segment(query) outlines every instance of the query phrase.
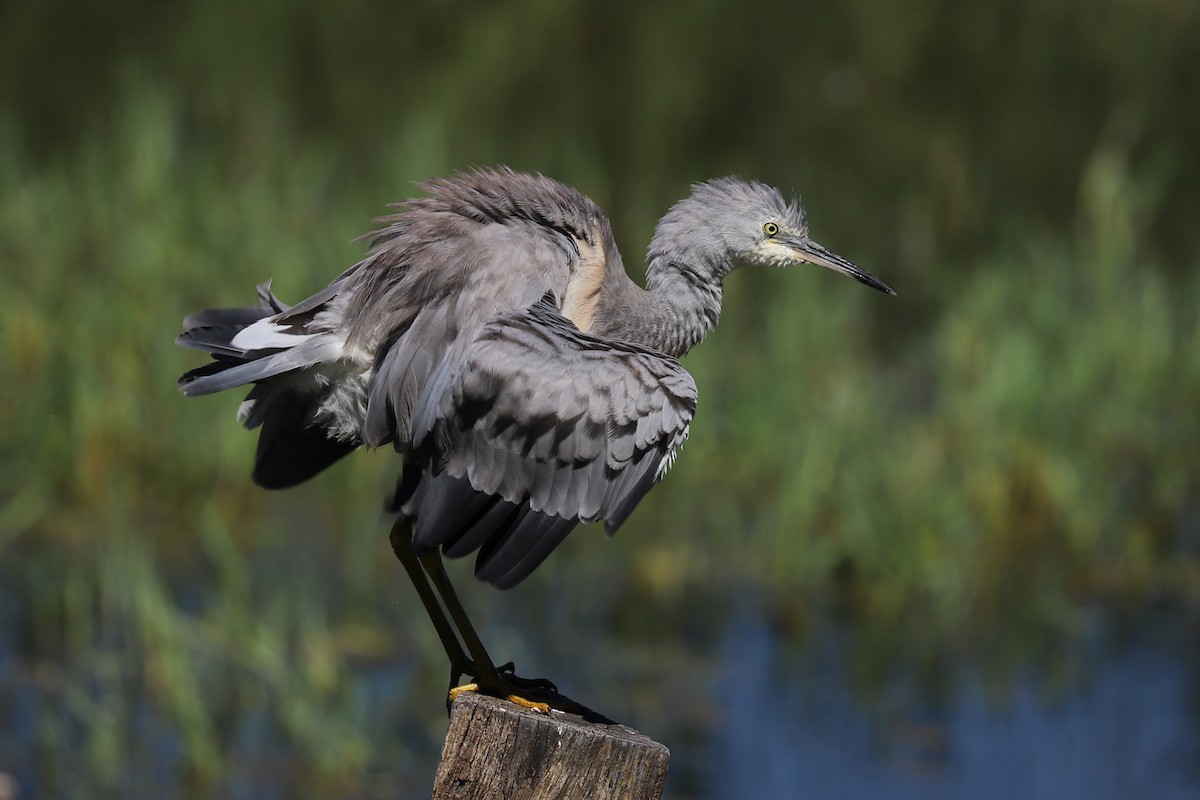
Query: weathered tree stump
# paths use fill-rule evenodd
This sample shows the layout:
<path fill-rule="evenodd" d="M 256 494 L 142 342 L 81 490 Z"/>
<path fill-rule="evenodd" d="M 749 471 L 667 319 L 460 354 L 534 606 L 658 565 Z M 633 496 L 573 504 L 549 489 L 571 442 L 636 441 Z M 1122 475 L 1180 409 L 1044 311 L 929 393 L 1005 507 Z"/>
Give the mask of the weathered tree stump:
<path fill-rule="evenodd" d="M 434 800 L 660 800 L 669 762 L 669 749 L 626 726 L 589 723 L 574 715 L 556 713 L 548 715 L 525 709 L 512 703 L 472 692 L 460 695 L 453 704 L 450 723 L 433 791 Z"/>

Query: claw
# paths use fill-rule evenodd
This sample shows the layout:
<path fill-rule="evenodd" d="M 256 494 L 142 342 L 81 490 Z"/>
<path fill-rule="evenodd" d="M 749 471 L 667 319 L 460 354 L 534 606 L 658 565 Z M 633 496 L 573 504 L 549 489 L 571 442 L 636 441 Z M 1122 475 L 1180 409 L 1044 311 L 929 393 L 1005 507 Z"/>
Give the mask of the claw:
<path fill-rule="evenodd" d="M 476 692 L 500 698 L 525 708 L 546 714 L 554 712 L 577 714 L 587 721 L 604 724 L 614 724 L 613 720 L 559 693 L 551 681 L 544 679 L 526 679 L 511 674 L 511 664 L 505 664 L 490 677 L 486 675 L 478 675 L 473 682 L 453 687 L 448 691 L 447 710 L 459 696 L 469 692 Z"/>
<path fill-rule="evenodd" d="M 517 695 L 509 695 L 504 698 L 508 701 L 540 713 L 551 714 L 551 707 L 548 703 L 542 702 L 532 701 Z"/>
<path fill-rule="evenodd" d="M 519 689 L 530 689 L 537 691 L 554 694 L 558 692 L 556 684 L 546 678 L 524 678 L 515 674 L 515 664 L 511 661 L 497 667 L 497 673 Z"/>
<path fill-rule="evenodd" d="M 531 700 L 512 693 L 504 694 L 496 693 L 496 696 L 520 706 L 542 713 L 549 714 L 552 707 L 547 703 Z M 484 692 L 483 688 L 477 683 L 470 683 L 452 688 L 449 692 L 449 700 L 451 704 L 462 694 L 469 692 Z"/>

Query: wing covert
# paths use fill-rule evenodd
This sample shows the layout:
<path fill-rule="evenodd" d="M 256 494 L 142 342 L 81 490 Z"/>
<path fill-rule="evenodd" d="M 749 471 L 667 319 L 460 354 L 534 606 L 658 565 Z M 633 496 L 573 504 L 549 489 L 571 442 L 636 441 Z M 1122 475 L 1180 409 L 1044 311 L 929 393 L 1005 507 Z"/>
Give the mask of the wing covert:
<path fill-rule="evenodd" d="M 435 471 L 466 479 L 474 489 L 551 516 L 586 521 L 604 519 L 611 534 L 665 470 L 687 436 L 697 396 L 694 380 L 674 358 L 628 343 L 583 334 L 556 309 L 549 296 L 526 310 L 501 315 L 488 322 L 466 350 L 453 373 L 443 377 L 444 388 L 424 406 L 414 423 L 414 445 L 432 456 Z"/>

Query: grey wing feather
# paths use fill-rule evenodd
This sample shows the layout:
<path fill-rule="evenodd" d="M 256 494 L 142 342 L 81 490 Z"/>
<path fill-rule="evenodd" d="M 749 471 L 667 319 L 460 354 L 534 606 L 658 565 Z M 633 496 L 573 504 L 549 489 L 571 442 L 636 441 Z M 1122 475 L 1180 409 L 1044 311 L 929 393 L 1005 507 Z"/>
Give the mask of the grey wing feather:
<path fill-rule="evenodd" d="M 287 306 L 280 304 L 276 321 L 281 323 L 296 324 L 309 320 L 343 290 L 347 279 L 362 269 L 365 262 L 358 262 L 346 270 L 331 282 L 328 286 L 293 306 Z M 265 288 L 269 295 L 269 284 L 264 284 L 260 289 L 260 297 Z"/>
<path fill-rule="evenodd" d="M 420 310 L 406 332 L 391 345 L 382 349 L 383 355 L 376 367 L 369 391 L 366 415 L 361 436 L 368 446 L 376 447 L 393 440 L 397 431 L 408 431 L 413 426 L 411 422 L 422 397 L 428 394 L 428 386 L 436 368 L 444 368 L 448 363 L 446 354 L 451 342 L 448 331 L 452 326 L 448 308 L 444 305 Z M 402 435 L 397 442 L 401 450 L 408 450 L 408 443 Z"/>
<path fill-rule="evenodd" d="M 219 362 L 190 371 L 180 378 L 179 387 L 186 396 L 195 396 L 209 394 L 258 381 L 337 358 L 340 353 L 337 343 L 321 339 L 316 339 L 297 346 L 263 357 L 229 366 Z"/>
<path fill-rule="evenodd" d="M 642 347 L 583 334 L 545 299 L 525 311 L 503 314 L 487 324 L 466 352 L 428 416 L 415 426 L 414 447 L 431 446 L 440 452 L 445 471 L 455 477 L 466 478 L 473 487 L 550 516 L 588 521 L 604 518 L 611 534 L 665 469 L 687 435 L 696 402 L 695 382 L 675 359 Z"/>

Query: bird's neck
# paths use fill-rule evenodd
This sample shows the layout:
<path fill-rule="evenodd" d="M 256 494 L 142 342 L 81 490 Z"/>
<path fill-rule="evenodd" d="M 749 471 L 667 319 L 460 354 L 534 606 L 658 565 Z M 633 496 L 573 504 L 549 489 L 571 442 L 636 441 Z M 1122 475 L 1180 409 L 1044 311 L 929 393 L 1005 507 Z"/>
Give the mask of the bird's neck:
<path fill-rule="evenodd" d="M 619 291 L 612 294 L 613 312 L 603 317 L 614 321 L 600 334 L 637 343 L 676 357 L 681 357 L 704 338 L 717 324 L 721 310 L 722 286 L 710 264 L 689 264 L 677 259 L 652 256 L 647 271 L 646 289 L 642 289 L 626 278 Z"/>

